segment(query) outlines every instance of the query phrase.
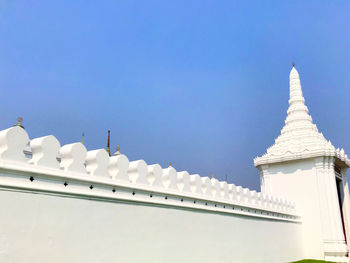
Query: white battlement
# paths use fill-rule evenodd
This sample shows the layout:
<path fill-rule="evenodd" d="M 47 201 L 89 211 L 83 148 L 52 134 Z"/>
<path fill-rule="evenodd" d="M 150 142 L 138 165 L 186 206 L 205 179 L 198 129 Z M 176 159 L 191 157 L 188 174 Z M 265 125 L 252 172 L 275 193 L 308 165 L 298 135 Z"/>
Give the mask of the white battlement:
<path fill-rule="evenodd" d="M 0 131 L 0 187 L 4 188 L 19 189 L 26 191 L 38 191 L 53 194 L 74 196 L 78 198 L 91 198 L 113 200 L 125 200 L 135 202 L 204 210 L 213 212 L 244 215 L 256 217 L 270 218 L 276 220 L 300 222 L 300 218 L 295 213 L 295 203 L 244 188 L 213 178 L 201 177 L 197 174 L 191 175 L 187 171 L 178 172 L 172 167 L 163 168 L 157 164 L 147 165 L 144 160 L 129 161 L 127 157 L 122 154 L 109 157 L 104 149 L 88 151 L 82 143 L 75 143 L 62 146 L 56 138 L 51 135 L 30 140 L 25 130 L 17 126 Z M 28 143 L 32 154 L 31 158 L 26 157 L 25 152 L 28 157 Z"/>

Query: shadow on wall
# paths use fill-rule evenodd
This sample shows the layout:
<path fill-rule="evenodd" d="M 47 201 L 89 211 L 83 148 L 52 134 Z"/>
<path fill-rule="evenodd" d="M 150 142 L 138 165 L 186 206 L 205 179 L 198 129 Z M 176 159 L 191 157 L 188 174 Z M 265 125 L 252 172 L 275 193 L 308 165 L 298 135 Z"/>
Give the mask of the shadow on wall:
<path fill-rule="evenodd" d="M 295 161 L 282 162 L 280 163 L 274 164 L 269 167 L 270 173 L 279 173 L 290 174 L 294 173 L 299 170 L 301 171 L 305 171 L 310 170 L 315 167 L 314 161 L 311 159 L 307 159 L 302 161 L 301 160 Z"/>

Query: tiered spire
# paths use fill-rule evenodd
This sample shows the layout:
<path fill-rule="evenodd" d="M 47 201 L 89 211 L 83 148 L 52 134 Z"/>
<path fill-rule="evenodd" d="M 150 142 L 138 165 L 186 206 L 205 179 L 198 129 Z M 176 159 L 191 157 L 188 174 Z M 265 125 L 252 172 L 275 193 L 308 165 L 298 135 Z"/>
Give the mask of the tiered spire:
<path fill-rule="evenodd" d="M 256 166 L 266 163 L 270 163 L 288 160 L 307 158 L 314 156 L 337 156 L 335 147 L 328 141 L 324 137 L 318 130 L 316 126 L 313 122 L 306 105 L 301 86 L 299 74 L 295 67 L 293 66 L 290 72 L 290 92 L 289 107 L 287 111 L 287 116 L 285 120 L 285 124 L 281 131 L 281 135 L 275 140 L 275 144 L 267 149 L 267 153 L 260 157 L 255 158 L 254 162 Z M 350 162 L 345 154 L 343 161 L 350 164 Z"/>
<path fill-rule="evenodd" d="M 317 132 L 317 129 L 313 123 L 307 107 L 305 104 L 305 100 L 303 96 L 299 75 L 297 71 L 294 66 L 293 67 L 290 73 L 290 92 L 289 107 L 287 111 L 287 117 L 285 121 L 285 125 L 280 134 L 282 134 L 296 130 L 305 129 L 311 129 Z"/>

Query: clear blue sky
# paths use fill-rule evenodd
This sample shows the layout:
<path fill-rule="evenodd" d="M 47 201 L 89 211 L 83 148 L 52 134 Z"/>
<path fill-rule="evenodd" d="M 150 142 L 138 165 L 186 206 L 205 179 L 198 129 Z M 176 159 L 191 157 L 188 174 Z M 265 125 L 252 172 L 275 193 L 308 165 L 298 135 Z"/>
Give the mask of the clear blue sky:
<path fill-rule="evenodd" d="M 253 158 L 264 153 L 278 135 L 285 119 L 289 95 L 288 78 L 293 60 L 300 74 L 307 105 L 318 128 L 337 147 L 342 147 L 350 154 L 350 133 L 349 110 L 350 86 L 350 1 L 123 1 L 76 1 L 0 1 L 0 130 L 15 124 L 17 116 L 23 116 L 25 126 L 31 138 L 53 134 L 64 144 L 81 140 L 81 133 L 85 131 L 85 143 L 88 150 L 106 147 L 107 129 L 111 129 L 111 140 L 113 151 L 118 144 L 130 160 L 144 159 L 148 164 L 158 163 L 166 167 L 170 160 L 177 171 L 186 170 L 206 176 L 215 173 L 217 178 L 224 179 L 226 173 L 229 182 L 255 189 L 259 188 L 259 175 L 253 164 Z"/>

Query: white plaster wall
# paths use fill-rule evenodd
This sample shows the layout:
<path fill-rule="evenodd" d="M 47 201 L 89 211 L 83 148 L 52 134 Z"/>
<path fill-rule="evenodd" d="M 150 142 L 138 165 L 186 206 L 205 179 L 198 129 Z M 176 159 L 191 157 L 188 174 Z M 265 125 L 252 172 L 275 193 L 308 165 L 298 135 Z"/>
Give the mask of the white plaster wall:
<path fill-rule="evenodd" d="M 349 262 L 345 257 L 346 251 L 346 247 L 341 222 L 340 209 L 337 194 L 334 171 L 330 164 L 332 164 L 332 160 L 328 158 L 313 158 L 311 159 L 301 160 L 290 162 L 278 163 L 267 166 L 267 170 L 263 173 L 268 177 L 264 188 L 270 194 L 284 198 L 288 198 L 295 201 L 297 213 L 301 215 L 303 240 L 305 251 L 306 258 L 325 259 L 334 259 L 339 256 L 338 260 L 342 262 Z"/>
<path fill-rule="evenodd" d="M 16 192 L 8 190 L 0 190 L 0 262 L 37 262 L 163 262 L 255 262 L 288 262 L 303 258 L 300 229 L 301 225 L 297 223 L 287 222 L 234 215 L 227 215 L 205 211 L 200 211 L 171 208 L 132 203 L 120 203 L 23 192 Z"/>
<path fill-rule="evenodd" d="M 268 169 L 269 185 L 267 188 L 271 194 L 285 198 L 288 198 L 295 201 L 297 212 L 298 214 L 302 215 L 303 242 L 304 242 L 305 253 L 308 258 L 324 259 L 324 253 L 323 244 L 321 214 L 320 204 L 318 190 L 318 185 L 315 167 L 315 163 L 313 159 L 309 159 L 307 160 L 300 160 L 296 162 L 280 163 L 269 165 Z"/>

